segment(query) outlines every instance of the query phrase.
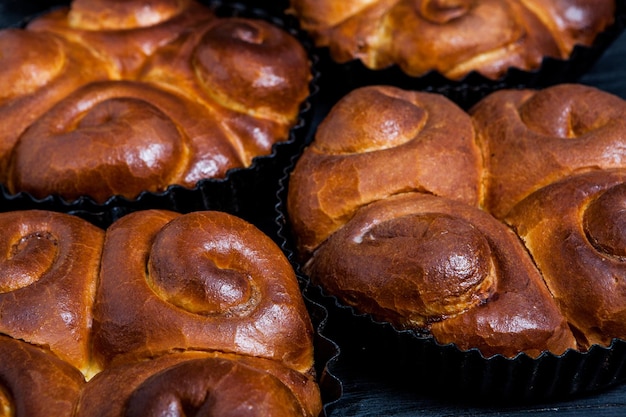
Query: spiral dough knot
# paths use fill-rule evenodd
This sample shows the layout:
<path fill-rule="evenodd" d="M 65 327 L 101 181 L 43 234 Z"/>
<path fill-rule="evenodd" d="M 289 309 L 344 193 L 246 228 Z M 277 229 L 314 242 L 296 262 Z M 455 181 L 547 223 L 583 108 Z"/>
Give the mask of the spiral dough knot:
<path fill-rule="evenodd" d="M 3 255 L 0 259 L 0 333 L 31 344 L 45 347 L 58 357 L 84 372 L 89 369 L 89 335 L 91 320 L 91 310 L 93 301 L 104 233 L 101 229 L 79 218 L 68 214 L 35 210 L 0 213 L 0 251 Z"/>
<path fill-rule="evenodd" d="M 450 216 L 422 214 L 406 216 L 386 221 L 375 225 L 366 233 L 365 238 L 358 247 L 350 251 L 352 256 L 359 256 L 358 252 L 364 252 L 364 259 L 373 256 L 373 252 L 396 252 L 400 256 L 389 268 L 389 275 L 396 277 L 410 276 L 423 304 L 416 312 L 428 321 L 437 320 L 442 317 L 457 314 L 477 305 L 489 296 L 494 283 L 491 258 L 492 254 L 487 240 L 481 233 L 466 222 Z"/>
<path fill-rule="evenodd" d="M 576 94 L 566 93 L 564 87 L 541 90 L 533 95 L 520 106 L 519 113 L 521 119 L 529 129 L 541 134 L 564 139 L 581 137 L 586 134 L 591 134 L 600 129 L 615 122 L 623 117 L 624 109 L 623 104 L 609 105 L 616 100 L 606 94 L 587 87 L 577 86 L 570 86 L 569 88 Z"/>
<path fill-rule="evenodd" d="M 541 90 L 500 90 L 489 95 L 474 106 L 470 111 L 485 158 L 487 170 L 482 206 L 497 218 L 502 218 L 519 202 L 538 189 L 579 172 L 591 169 L 611 169 L 623 167 L 626 162 L 623 150 L 626 142 L 623 133 L 626 128 L 626 102 L 618 97 L 594 88 L 578 84 L 562 84 Z"/>
<path fill-rule="evenodd" d="M 626 184 L 621 183 L 605 191 L 596 199 L 591 202 L 585 211 L 583 217 L 584 230 L 587 238 L 597 250 L 610 256 L 616 257 L 622 260 L 626 260 Z"/>
<path fill-rule="evenodd" d="M 203 89 L 220 104 L 227 108 L 248 114 L 288 123 L 295 115 L 302 100 L 303 86 L 307 86 L 310 76 L 307 57 L 295 38 L 266 22 L 259 20 L 233 18 L 216 20 L 203 35 L 195 47 L 192 62 Z"/>
<path fill-rule="evenodd" d="M 223 230 L 216 228 L 214 223 L 204 230 L 204 241 L 190 240 L 186 230 L 194 230 L 195 219 L 188 217 L 182 217 L 168 224 L 157 237 L 152 247 L 149 262 L 149 277 L 151 288 L 165 300 L 190 312 L 206 315 L 230 316 L 244 314 L 254 308 L 261 296 L 258 286 L 254 281 L 252 267 L 248 269 L 250 261 L 246 259 L 251 254 Z"/>
<path fill-rule="evenodd" d="M 191 186 L 200 178 L 223 176 L 228 169 L 241 165 L 233 146 L 220 129 L 217 122 L 204 108 L 185 98 L 157 88 L 147 83 L 124 81 L 110 81 L 89 84 L 71 94 L 38 119 L 19 140 L 12 155 L 9 186 L 13 192 L 26 191 L 41 199 L 50 194 L 57 194 L 70 201 L 86 194 L 98 202 L 103 202 L 114 194 L 133 199 L 143 191 L 154 192 L 164 191 L 171 184 Z"/>
<path fill-rule="evenodd" d="M 292 416 L 301 415 L 301 408 L 295 396 L 277 377 L 243 364 L 228 360 L 216 358 L 188 361 L 163 371 L 149 378 L 135 390 L 128 400 L 125 413 L 126 417 L 153 415 L 179 415 L 210 416 L 217 415 L 226 417 L 249 416 L 288 415 Z"/>
<path fill-rule="evenodd" d="M 546 186 L 534 192 L 515 206 L 505 219 L 521 237 L 541 272 L 546 283 L 572 328 L 577 329 L 577 342 L 582 350 L 594 344 L 608 345 L 613 337 L 623 337 L 626 333 L 626 282 L 624 278 L 626 274 L 626 171 L 622 169 L 582 171 Z"/>
<path fill-rule="evenodd" d="M 435 322 L 458 315 L 485 302 L 496 291 L 496 277 L 500 272 L 496 264 L 497 255 L 492 249 L 490 239 L 481 228 L 475 225 L 461 213 L 444 214 L 436 209 L 422 211 L 417 204 L 436 204 L 437 198 L 430 200 L 417 193 L 406 193 L 373 203 L 362 209 L 345 225 L 324 242 L 305 266 L 305 270 L 312 278 L 349 303 L 354 299 L 366 300 L 367 308 L 375 317 L 392 317 L 397 325 L 424 328 Z"/>
<path fill-rule="evenodd" d="M 150 210 L 128 214 L 107 229 L 107 244 L 103 252 L 99 285 L 94 312 L 94 351 L 98 361 L 105 365 L 154 355 L 158 353 L 189 349 L 238 353 L 279 360 L 295 369 L 308 371 L 312 364 L 312 328 L 293 269 L 281 250 L 272 240 L 251 224 L 234 216 L 219 211 L 204 211 L 181 214 L 168 211 Z"/>
<path fill-rule="evenodd" d="M 415 139 L 423 129 L 428 119 L 428 110 L 418 104 L 415 97 L 402 91 L 390 88 L 363 89 L 347 96 L 335 106 L 333 117 L 328 118 L 320 124 L 319 132 L 314 145 L 320 152 L 339 155 L 345 155 L 369 152 L 396 147 Z M 336 134 L 342 132 L 341 136 Z"/>
<path fill-rule="evenodd" d="M 434 23 L 440 24 L 444 24 L 463 16 L 469 11 L 475 0 L 416 0 L 417 9 L 423 18 Z"/>
<path fill-rule="evenodd" d="M 396 194 L 411 191 L 427 192 L 475 205 L 478 201 L 478 187 L 482 168 L 470 116 L 445 97 L 429 93 L 404 90 L 388 86 L 370 86 L 354 90 L 335 104 L 331 112 L 318 127 L 314 141 L 304 151 L 291 175 L 287 206 L 300 254 L 305 258 L 321 243 L 350 219 L 359 208 Z"/>
<path fill-rule="evenodd" d="M 0 260 L 0 270 L 2 273 L 0 276 L 0 293 L 5 293 L 18 290 L 32 284 L 37 281 L 47 273 L 55 262 L 58 252 L 59 241 L 57 237 L 48 231 L 29 231 L 26 235 L 17 235 L 14 241 L 9 241 L 3 234 L 1 243 L 5 248 L 2 252 L 8 254 L 7 258 Z"/>

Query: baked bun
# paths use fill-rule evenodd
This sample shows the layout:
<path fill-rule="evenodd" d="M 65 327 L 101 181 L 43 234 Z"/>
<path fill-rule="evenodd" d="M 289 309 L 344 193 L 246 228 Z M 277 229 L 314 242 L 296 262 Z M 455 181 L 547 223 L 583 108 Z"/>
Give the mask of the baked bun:
<path fill-rule="evenodd" d="M 8 186 L 11 192 L 25 191 L 40 199 L 53 193 L 71 201 L 86 194 L 101 204 L 113 195 L 121 195 L 132 200 L 143 191 L 162 192 L 172 183 L 190 187 L 203 178 L 223 178 L 228 169 L 243 166 L 235 144 L 231 143 L 220 120 L 197 103 L 149 84 L 135 81 L 107 81 L 88 85 L 76 90 L 35 121 L 21 137 L 14 149 Z"/>
<path fill-rule="evenodd" d="M 142 211 L 127 215 L 113 224 L 107 231 L 94 313 L 94 349 L 96 360 L 105 366 L 183 350 L 208 350 L 243 354 L 277 360 L 301 372 L 309 372 L 313 366 L 312 328 L 293 269 L 276 244 L 252 225 L 234 216 L 219 212 L 195 212 L 184 215 L 166 211 Z"/>
<path fill-rule="evenodd" d="M 624 338 L 624 290 L 622 225 L 619 219 L 624 206 L 623 157 L 626 134 L 626 102 L 618 97 L 583 85 L 565 84 L 539 90 L 501 90 L 486 97 L 466 114 L 440 96 L 372 85 L 353 90 L 332 108 L 289 176 L 285 207 L 298 259 L 312 282 L 355 312 L 368 314 L 373 320 L 389 323 L 396 329 L 408 329 L 465 351 L 475 348 L 484 356 L 514 357 L 521 351 L 534 358 L 546 351 L 559 355 L 570 349 L 586 351 L 594 344 L 607 345 L 615 338 Z M 424 166 L 423 178 L 415 175 Z M 420 141 L 430 145 L 412 145 Z"/>
<path fill-rule="evenodd" d="M 624 263 L 626 231 L 624 212 L 626 205 L 626 170 L 596 170 L 574 174 L 536 191 L 514 207 L 505 219 L 521 237 L 540 270 L 551 293 L 576 333 L 581 347 L 586 348 L 594 344 L 608 345 L 612 338 L 626 339 L 626 270 Z"/>
<path fill-rule="evenodd" d="M 469 116 L 452 102 L 444 97 L 430 93 L 412 92 L 393 87 L 373 86 L 355 90 L 338 102 L 317 129 L 315 140 L 304 152 L 290 178 L 289 211 L 292 226 L 298 241 L 299 252 L 305 257 L 330 235 L 348 221 L 360 207 L 401 192 L 418 191 L 440 195 L 472 205 L 477 205 L 480 198 L 480 152 L 475 143 L 474 132 Z"/>
<path fill-rule="evenodd" d="M 36 16 L 25 28 L 0 30 L 1 78 L 8 86 L 0 100 L 0 180 L 9 194 L 23 193 L 32 200 L 60 199 L 64 202 L 104 205 L 112 199 L 124 204 L 142 199 L 142 193 L 156 195 L 156 199 L 168 200 L 168 187 L 198 190 L 200 180 L 214 180 L 207 188 L 195 192 L 192 199 L 206 201 L 200 193 L 221 192 L 229 199 L 229 192 L 244 194 L 262 180 L 237 182 L 240 175 L 274 176 L 282 159 L 291 157 L 300 144 L 294 129 L 302 127 L 314 76 L 310 55 L 291 24 L 256 10 L 237 8 L 227 13 L 228 7 L 215 4 L 210 6 L 191 0 L 74 1 L 68 6 Z M 167 201 L 159 207 L 179 210 L 177 202 Z M 244 171 L 231 181 L 230 173 Z M 255 157 L 268 157 L 255 165 Z"/>
<path fill-rule="evenodd" d="M 115 68 L 117 77 L 126 79 L 134 76 L 140 70 L 146 59 L 160 47 L 174 40 L 183 32 L 202 22 L 214 18 L 213 14 L 208 8 L 193 0 L 150 0 L 145 2 L 135 1 L 73 0 L 69 6 L 52 11 L 34 19 L 27 26 L 29 30 L 55 33 L 73 42 L 81 44 L 94 51 L 101 57 L 106 60 Z"/>
<path fill-rule="evenodd" d="M 614 22 L 615 0 L 601 0 L 592 3 L 584 0 L 535 0 L 523 2 L 508 0 L 352 0 L 339 2 L 328 0 L 291 0 L 290 12 L 298 18 L 303 28 L 311 34 L 318 46 L 328 47 L 332 58 L 341 63 L 359 59 L 367 68 L 376 70 L 398 65 L 407 75 L 420 76 L 432 71 L 437 71 L 449 79 L 458 80 L 473 71 L 492 79 L 500 78 L 512 67 L 527 70 L 537 69 L 544 57 L 569 58 L 574 45 L 590 46 L 597 35 Z"/>
<path fill-rule="evenodd" d="M 470 109 L 485 163 L 485 194 L 483 204 L 486 210 L 501 218 L 509 211 L 514 204 L 541 187 L 578 171 L 590 168 L 608 169 L 626 166 L 623 156 L 623 150 L 626 145 L 626 100 L 595 88 L 578 84 L 562 84 L 541 90 L 503 90 L 492 93 Z"/>
<path fill-rule="evenodd" d="M 368 312 L 377 320 L 391 323 L 397 328 L 418 329 L 432 333 L 440 343 L 454 343 L 463 350 L 478 347 L 485 356 L 500 354 L 511 357 L 522 351 L 536 358 L 544 349 L 561 355 L 566 349 L 576 347 L 575 339 L 531 259 L 516 235 L 502 223 L 478 208 L 441 197 L 416 192 L 391 196 L 362 208 L 352 219 L 318 248 L 304 269 L 314 283 L 319 284 L 344 303 Z"/>
<path fill-rule="evenodd" d="M 56 416 L 72 416 L 77 405 L 81 391 L 85 382 L 83 375 L 74 367 L 48 352 L 25 342 L 0 335 L 0 403 L 0 408 L 3 416 L 24 416 L 33 417 Z"/>
<path fill-rule="evenodd" d="M 5 29 L 0 31 L 0 81 L 3 86 L 0 96 L 0 181 L 5 184 L 7 170 L 11 152 L 19 137 L 30 124 L 44 113 L 58 101 L 79 87 L 93 81 L 109 79 L 115 75 L 110 68 L 87 49 L 67 41 L 54 35 L 26 31 L 19 29 Z M 83 68 L 79 71 L 75 70 L 79 67 Z"/>
<path fill-rule="evenodd" d="M 218 352 L 187 352 L 168 355 L 151 360 L 127 364 L 110 368 L 95 376 L 84 388 L 76 416 L 104 417 L 162 415 L 175 407 L 189 415 L 190 410 L 220 416 L 288 416 L 317 417 L 322 407 L 318 389 L 313 379 L 297 372 L 275 361 Z"/>
<path fill-rule="evenodd" d="M 0 333 L 39 346 L 46 347 L 59 357 L 88 375 L 92 373 L 90 361 L 92 313 L 104 234 L 102 230 L 77 217 L 66 214 L 37 210 L 0 213 L 0 243 L 4 257 L 0 263 Z"/>
<path fill-rule="evenodd" d="M 216 118 L 223 121 L 224 131 L 234 137 L 233 141 L 239 144 L 239 151 L 246 165 L 250 164 L 254 156 L 270 154 L 273 143 L 286 140 L 301 105 L 308 95 L 308 85 L 311 75 L 306 52 L 290 34 L 263 20 L 244 18 L 221 18 L 212 20 L 186 33 L 177 40 L 160 49 L 147 63 L 139 78 L 167 89 L 172 89 L 204 104 Z"/>
<path fill-rule="evenodd" d="M 172 402 L 198 410 L 213 407 L 218 416 L 242 412 L 258 415 L 316 417 L 323 411 L 313 354 L 313 326 L 292 266 L 275 242 L 250 223 L 224 212 L 200 211 L 184 214 L 163 210 L 135 211 L 103 230 L 71 214 L 33 210 L 0 213 L 0 247 L 6 255 L 0 266 L 0 415 L 36 416 L 45 411 L 56 416 L 161 415 Z"/>

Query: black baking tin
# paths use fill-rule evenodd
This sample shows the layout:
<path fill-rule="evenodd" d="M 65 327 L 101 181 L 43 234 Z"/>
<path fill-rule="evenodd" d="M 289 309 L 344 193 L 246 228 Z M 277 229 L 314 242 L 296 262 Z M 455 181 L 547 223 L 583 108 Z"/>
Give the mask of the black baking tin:
<path fill-rule="evenodd" d="M 430 334 L 416 330 L 401 330 L 386 322 L 382 322 L 343 303 L 321 286 L 314 284 L 302 270 L 291 229 L 286 205 L 290 174 L 299 158 L 293 157 L 291 166 L 286 168 L 277 188 L 275 225 L 278 242 L 303 283 L 303 294 L 326 308 L 329 314 L 325 334 L 339 345 L 340 351 L 338 359 L 330 364 L 330 373 L 336 373 L 344 365 L 382 383 L 391 384 L 403 390 L 414 390 L 416 396 L 428 395 L 449 404 L 466 405 L 502 405 L 547 403 L 595 393 L 626 382 L 626 340 L 614 339 L 609 346 L 593 345 L 586 353 L 571 349 L 560 355 L 545 351 L 536 358 L 520 353 L 513 358 L 497 355 L 486 357 L 477 349 L 464 350 L 453 344 L 440 344 Z"/>

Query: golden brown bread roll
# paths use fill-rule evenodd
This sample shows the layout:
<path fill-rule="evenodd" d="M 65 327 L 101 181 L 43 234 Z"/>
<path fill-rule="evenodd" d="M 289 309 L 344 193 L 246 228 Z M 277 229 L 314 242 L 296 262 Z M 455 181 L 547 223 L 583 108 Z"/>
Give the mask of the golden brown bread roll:
<path fill-rule="evenodd" d="M 429 330 L 440 343 L 454 343 L 462 349 L 478 348 L 486 356 L 500 354 L 511 357 L 521 352 L 537 357 L 544 349 L 560 355 L 568 348 L 576 348 L 574 337 L 531 259 L 516 235 L 504 225 L 482 210 L 464 203 L 422 193 L 406 193 L 388 197 L 360 209 L 355 216 L 318 248 L 303 269 L 315 283 L 320 284 L 331 294 L 359 311 L 371 314 L 375 319 L 391 323 L 398 328 Z"/>
<path fill-rule="evenodd" d="M 0 266 L 0 416 L 103 416 L 158 415 L 176 403 L 187 411 L 212 409 L 218 415 L 317 416 L 323 407 L 313 365 L 312 326 L 292 267 L 276 244 L 252 225 L 224 212 L 200 212 L 184 215 L 167 211 L 136 212 L 123 218 L 104 231 L 73 215 L 34 210 L 0 213 L 0 247 L 6 255 Z"/>
<path fill-rule="evenodd" d="M 460 131 L 466 119 L 438 104 L 432 94 L 421 95 L 419 101 L 427 112 L 407 105 L 410 92 L 373 86 L 355 90 L 331 109 L 313 141 L 296 164 L 289 179 L 286 209 L 304 272 L 342 303 L 395 326 L 426 332 L 442 343 L 453 343 L 462 349 L 478 348 L 483 354 L 513 356 L 522 351 L 534 357 L 545 351 L 560 354 L 569 348 L 585 350 L 593 344 L 607 345 L 614 338 L 624 338 L 624 306 L 621 261 L 624 255 L 621 217 L 625 199 L 623 153 L 626 135 L 626 102 L 616 96 L 583 85 L 565 84 L 538 90 L 502 90 L 489 95 L 469 111 L 472 125 Z M 440 146 L 422 147 L 414 156 L 407 149 L 416 126 L 426 132 L 430 122 L 444 138 L 434 142 Z M 425 160 L 434 168 L 427 172 L 429 181 L 448 187 L 446 192 L 429 186 L 414 185 L 412 173 Z M 404 150 L 387 157 L 395 147 Z"/>
<path fill-rule="evenodd" d="M 125 364 L 107 369 L 90 380 L 83 390 L 76 416 L 101 417 L 142 416 L 162 415 L 167 412 L 184 410 L 184 415 L 197 414 L 224 416 L 290 416 L 317 417 L 321 411 L 321 402 L 319 390 L 313 379 L 297 372 L 275 361 L 223 353 L 184 352 L 167 355 L 156 359 Z"/>
<path fill-rule="evenodd" d="M 126 79 L 134 76 L 144 63 L 145 59 L 160 47 L 174 40 L 184 31 L 199 23 L 214 18 L 213 14 L 208 8 L 193 0 L 108 1 L 98 0 L 73 0 L 69 7 L 61 8 L 45 14 L 31 21 L 27 27 L 33 31 L 52 32 L 87 47 L 109 62 L 116 69 L 117 77 Z"/>
<path fill-rule="evenodd" d="M 0 333 L 35 345 L 47 347 L 56 355 L 79 369 L 86 375 L 92 374 L 90 359 L 92 312 L 104 235 L 102 230 L 77 217 L 60 213 L 33 210 L 0 213 L 0 246 L 4 255 L 0 263 Z"/>
<path fill-rule="evenodd" d="M 626 100 L 595 88 L 576 84 L 563 84 L 540 90 L 503 90 L 492 93 L 474 106 L 470 111 L 485 163 L 484 194 L 483 208 L 500 218 L 504 217 L 514 204 L 541 187 L 585 168 L 611 168 L 624 167 L 623 150 L 626 144 Z"/>
<path fill-rule="evenodd" d="M 525 0 L 524 2 L 530 10 L 535 10 L 537 15 L 549 29 L 558 45 L 563 58 L 567 57 L 576 45 L 592 45 L 597 35 L 603 31 L 613 22 L 616 9 L 616 1 L 596 1 L 592 2 L 585 0 Z"/>
<path fill-rule="evenodd" d="M 25 29 L 10 29 L 0 33 L 0 50 L 4 66 L 0 71 L 0 79 L 10 86 L 0 101 L 0 176 L 0 180 L 11 193 L 25 192 L 38 200 L 53 194 L 70 201 L 86 196 L 101 204 L 115 195 L 134 200 L 141 192 L 162 193 L 170 184 L 193 188 L 202 179 L 223 179 L 230 169 L 251 167 L 254 157 L 272 155 L 274 143 L 290 140 L 291 130 L 300 119 L 302 105 L 308 96 L 312 70 L 307 50 L 288 29 L 277 21 L 236 17 L 217 17 L 212 8 L 192 0 L 161 0 L 116 2 L 76 0 L 67 8 L 58 9 L 35 18 Z"/>
<path fill-rule="evenodd" d="M 322 242 L 351 218 L 358 209 L 370 203 L 402 192 L 419 191 L 444 196 L 476 206 L 480 199 L 480 185 L 481 167 L 480 152 L 475 143 L 474 131 L 469 116 L 445 97 L 429 93 L 413 92 L 392 87 L 372 86 L 354 90 L 337 103 L 319 126 L 313 143 L 305 150 L 291 176 L 287 206 L 292 227 L 297 238 L 300 255 L 306 257 Z"/>
<path fill-rule="evenodd" d="M 78 402 L 79 396 L 85 382 L 82 374 L 75 368 L 48 352 L 31 345 L 25 342 L 0 335 L 0 400 L 0 415 L 8 417 L 34 417 L 55 416 L 64 417 L 73 415 Z"/>
<path fill-rule="evenodd" d="M 192 186 L 202 178 L 222 178 L 228 169 L 242 166 L 242 162 L 218 118 L 193 101 L 147 84 L 133 81 L 106 81 L 87 85 L 75 91 L 35 121 L 20 138 L 13 151 L 8 187 L 11 192 L 26 191 L 39 199 L 55 193 L 70 201 L 86 194 L 101 204 L 114 194 L 134 199 L 142 191 L 160 192 L 173 184 Z"/>
<path fill-rule="evenodd" d="M 54 35 L 29 32 L 19 29 L 5 29 L 0 32 L 0 82 L 3 87 L 0 96 L 0 182 L 5 183 L 10 154 L 21 133 L 35 120 L 62 98 L 81 86 L 92 81 L 108 79 L 113 76 L 112 70 L 108 67 L 87 49 L 64 40 Z"/>
<path fill-rule="evenodd" d="M 219 18 L 210 21 L 186 33 L 177 40 L 160 49 L 148 62 L 140 75 L 140 79 L 156 83 L 162 87 L 178 91 L 206 105 L 214 116 L 223 120 L 224 129 L 238 147 L 245 164 L 249 165 L 254 156 L 270 154 L 273 143 L 286 139 L 297 118 L 300 105 L 309 94 L 308 84 L 311 78 L 308 56 L 298 40 L 287 32 L 263 20 L 240 18 Z"/>
<path fill-rule="evenodd" d="M 588 172 L 573 174 L 533 193 L 512 209 L 505 219 L 523 239 L 540 270 L 553 296 L 574 330 L 582 347 L 588 347 L 593 344 L 609 345 L 612 338 L 626 338 L 626 268 L 624 264 L 626 231 L 624 212 L 626 205 L 626 170 L 598 170 L 594 169 Z"/>
<path fill-rule="evenodd" d="M 406 73 L 417 77 L 435 69 L 450 79 L 460 79 L 472 71 L 494 79 L 501 77 L 511 67 L 529 70 L 537 68 L 544 57 L 567 58 L 575 44 L 591 45 L 596 36 L 614 21 L 615 0 L 588 1 L 584 0 L 353 0 L 339 2 L 331 0 L 291 0 L 290 12 L 297 16 L 303 28 L 311 34 L 318 46 L 328 47 L 332 58 L 341 63 L 358 58 L 367 68 L 380 69 L 396 64 Z"/>
<path fill-rule="evenodd" d="M 229 352 L 272 359 L 303 373 L 310 372 L 313 364 L 312 326 L 292 267 L 275 243 L 252 225 L 234 216 L 219 212 L 195 212 L 183 215 L 172 212 L 155 210 L 132 213 L 119 220 L 107 229 L 100 278 L 94 310 L 94 354 L 98 362 L 105 366 L 177 351 L 198 350 Z"/>

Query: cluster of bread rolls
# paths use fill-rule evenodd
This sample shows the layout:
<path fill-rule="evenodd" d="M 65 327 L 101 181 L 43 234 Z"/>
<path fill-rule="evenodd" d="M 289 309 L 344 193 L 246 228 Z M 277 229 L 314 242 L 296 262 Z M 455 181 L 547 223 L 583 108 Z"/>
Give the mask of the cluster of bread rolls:
<path fill-rule="evenodd" d="M 608 344 L 614 338 L 626 338 L 626 275 L 624 271 L 626 224 L 622 219 L 626 200 L 626 100 L 580 84 L 564 84 L 540 90 L 503 90 L 494 92 L 466 112 L 443 96 L 385 86 L 370 86 L 354 90 L 336 104 L 318 128 L 314 141 L 306 148 L 290 176 L 286 207 L 299 259 L 307 276 L 344 304 L 395 326 L 430 333 L 440 343 L 454 343 L 462 349 L 478 348 L 485 356 L 500 354 L 511 357 L 522 351 L 533 357 L 546 350 L 559 355 L 569 349 L 586 350 L 591 344 Z"/>
<path fill-rule="evenodd" d="M 192 0 L 165 0 L 114 2 L 74 0 L 69 7 L 60 8 L 35 18 L 24 28 L 0 30 L 0 79 L 5 87 L 0 98 L 0 180 L 12 194 L 24 191 L 38 198 L 56 194 L 69 201 L 87 195 L 97 202 L 103 202 L 116 194 L 132 199 L 143 191 L 160 192 L 174 184 L 191 187 L 203 178 L 223 178 L 230 168 L 249 167 L 254 157 L 271 154 L 273 144 L 289 139 L 289 131 L 297 121 L 301 104 L 308 98 L 311 69 L 308 54 L 298 39 L 287 30 L 260 18 L 220 17 L 210 7 Z"/>
<path fill-rule="evenodd" d="M 366 67 L 375 70 L 397 65 L 407 74 L 418 77 L 434 70 L 450 79 L 459 80 L 474 71 L 492 79 L 501 78 L 509 68 L 533 70 L 539 67 L 545 57 L 567 59 L 576 45 L 591 46 L 597 35 L 614 22 L 616 0 L 602 0 L 591 2 L 582 0 L 349 0 L 338 2 L 331 0 L 290 0 L 290 12 L 297 16 L 303 28 L 311 34 L 318 46 L 328 47 L 332 58 L 341 63 L 358 59 Z"/>
<path fill-rule="evenodd" d="M 174 410 L 205 415 L 316 416 L 321 412 L 321 397 L 314 370 L 313 329 L 293 268 L 276 244 L 256 227 L 233 215 L 212 210 L 182 214 L 161 210 L 138 211 L 122 218 L 104 230 L 70 214 L 38 210 L 0 213 L 0 239 L 4 254 L 0 267 L 0 401 L 3 416 L 82 416 L 163 415 Z"/>

